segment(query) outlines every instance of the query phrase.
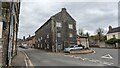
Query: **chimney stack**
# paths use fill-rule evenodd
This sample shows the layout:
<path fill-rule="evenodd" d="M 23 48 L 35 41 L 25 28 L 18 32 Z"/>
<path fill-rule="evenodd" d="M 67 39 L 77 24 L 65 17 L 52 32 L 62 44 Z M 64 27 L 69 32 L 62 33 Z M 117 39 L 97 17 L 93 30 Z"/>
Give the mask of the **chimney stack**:
<path fill-rule="evenodd" d="M 30 34 L 29 37 L 31 37 Z"/>
<path fill-rule="evenodd" d="M 62 8 L 62 11 L 66 11 L 66 8 Z"/>
<path fill-rule="evenodd" d="M 25 41 L 25 36 L 23 36 L 23 41 Z"/>

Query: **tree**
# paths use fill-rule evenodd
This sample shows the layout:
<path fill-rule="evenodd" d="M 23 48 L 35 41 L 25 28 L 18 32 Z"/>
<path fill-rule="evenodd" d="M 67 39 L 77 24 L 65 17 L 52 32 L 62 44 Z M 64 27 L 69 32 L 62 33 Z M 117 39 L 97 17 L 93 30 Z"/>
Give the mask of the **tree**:
<path fill-rule="evenodd" d="M 88 32 L 86 33 L 87 37 L 89 37 L 89 33 Z"/>
<path fill-rule="evenodd" d="M 105 29 L 99 28 L 96 30 L 96 35 L 97 33 L 96 38 L 99 42 L 100 41 L 104 40 L 104 34 L 103 36 L 104 30 Z"/>

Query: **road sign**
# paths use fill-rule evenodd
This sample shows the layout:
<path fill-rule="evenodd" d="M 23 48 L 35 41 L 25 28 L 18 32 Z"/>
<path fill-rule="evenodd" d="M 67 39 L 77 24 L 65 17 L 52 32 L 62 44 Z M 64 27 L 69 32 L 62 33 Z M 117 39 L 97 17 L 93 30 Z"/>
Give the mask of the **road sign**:
<path fill-rule="evenodd" d="M 109 54 L 107 54 L 101 57 L 102 58 L 113 59 L 113 57 Z"/>

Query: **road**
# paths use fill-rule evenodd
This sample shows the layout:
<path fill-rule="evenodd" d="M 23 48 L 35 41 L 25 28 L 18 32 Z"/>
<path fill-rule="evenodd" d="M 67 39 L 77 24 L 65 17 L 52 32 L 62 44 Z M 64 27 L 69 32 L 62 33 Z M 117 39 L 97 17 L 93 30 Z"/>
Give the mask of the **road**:
<path fill-rule="evenodd" d="M 120 57 L 119 51 L 118 53 L 118 49 L 112 49 L 98 48 L 91 48 L 96 51 L 95 52 L 94 54 L 78 55 L 75 55 L 75 56 L 87 58 L 95 60 L 97 60 L 96 63 L 99 63 L 97 62 L 102 63 L 105 65 L 116 66 L 118 66 L 118 61 L 119 61 L 118 57 L 119 59 L 118 54 Z M 111 58 L 102 58 L 102 56 L 108 55 L 109 54 Z"/>
<path fill-rule="evenodd" d="M 106 66 L 111 65 L 109 66 L 114 66 L 116 65 L 117 67 L 117 59 L 118 61 L 117 54 L 118 56 L 117 52 L 118 54 L 117 50 L 113 49 L 108 49 L 110 50 L 106 49 L 95 48 L 93 49 L 97 52 L 94 54 L 84 54 L 80 55 L 82 54 L 72 55 L 67 54 L 69 55 L 67 55 L 63 53 L 55 53 L 47 52 L 42 50 L 36 49 L 25 49 L 19 48 L 19 50 L 25 52 L 27 54 L 31 61 L 34 67 L 35 66 Z M 112 55 L 112 59 L 107 59 L 109 58 L 105 59 L 101 58 L 101 56 L 106 55 L 104 54 L 108 54 Z"/>

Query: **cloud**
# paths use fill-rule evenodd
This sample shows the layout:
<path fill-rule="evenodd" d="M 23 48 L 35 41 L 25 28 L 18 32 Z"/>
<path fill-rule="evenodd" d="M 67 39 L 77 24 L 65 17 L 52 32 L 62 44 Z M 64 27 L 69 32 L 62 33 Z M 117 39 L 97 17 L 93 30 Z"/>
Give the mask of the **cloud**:
<path fill-rule="evenodd" d="M 22 2 L 21 4 L 20 19 L 19 36 L 21 39 L 23 35 L 24 36 L 29 36 L 27 35 L 31 34 L 33 35 L 36 30 L 44 23 L 53 15 L 59 12 L 60 10 L 61 12 L 61 8 L 65 7 L 70 15 L 76 20 L 77 25 L 77 29 L 81 28 L 85 31 L 83 32 L 89 32 L 90 34 L 94 34 L 95 30 L 100 27 L 105 29 L 106 30 L 110 24 L 111 25 L 114 27 L 118 26 L 117 18 L 118 14 L 118 7 L 117 2 L 55 2 L 47 1 L 45 2 Z"/>

